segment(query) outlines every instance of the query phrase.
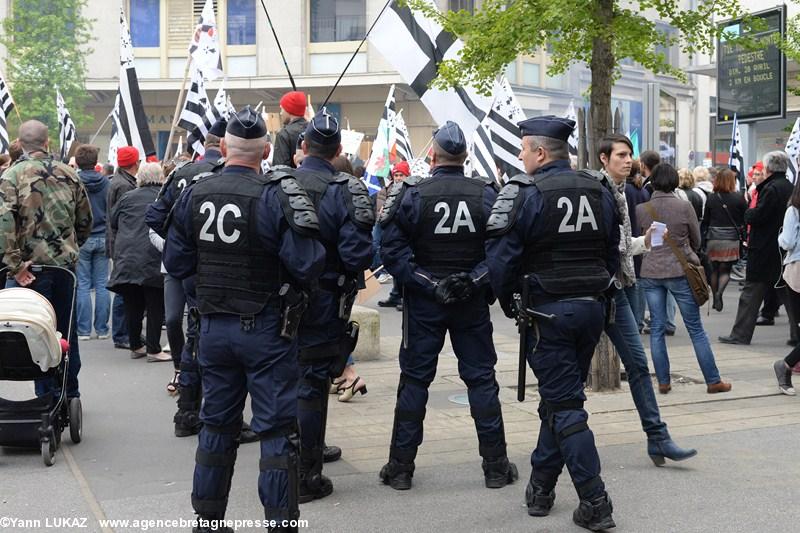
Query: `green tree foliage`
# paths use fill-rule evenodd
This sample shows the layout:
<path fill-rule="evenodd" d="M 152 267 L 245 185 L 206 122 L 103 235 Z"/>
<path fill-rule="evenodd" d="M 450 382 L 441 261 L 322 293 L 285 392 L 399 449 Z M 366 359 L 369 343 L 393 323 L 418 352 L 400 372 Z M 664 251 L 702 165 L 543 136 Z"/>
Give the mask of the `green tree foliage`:
<path fill-rule="evenodd" d="M 495 78 L 520 54 L 532 54 L 547 46 L 549 53 L 548 75 L 564 73 L 575 62 L 585 62 L 593 73 L 590 89 L 592 136 L 596 141 L 612 130 L 611 89 L 620 74 L 621 60 L 631 59 L 654 73 L 672 75 L 684 80 L 685 74 L 671 64 L 661 50 L 671 46 L 679 46 L 682 52 L 690 55 L 712 53 L 720 31 L 717 23 L 722 20 L 744 16 L 739 0 L 697 0 L 691 10 L 682 7 L 686 2 L 672 0 L 484 0 L 480 9 L 473 14 L 465 11 L 440 13 L 426 0 L 406 0 L 412 7 L 423 10 L 438 20 L 445 29 L 461 37 L 465 43 L 460 59 L 443 62 L 439 70 L 439 77 L 434 83 L 443 86 L 471 83 L 489 93 Z M 657 20 L 669 26 L 670 32 Z"/>
<path fill-rule="evenodd" d="M 0 43 L 7 48 L 6 77 L 23 120 L 35 118 L 47 124 L 50 129 L 52 151 L 58 150 L 58 120 L 56 108 L 56 85 L 60 90 L 72 118 L 77 127 L 91 118 L 83 111 L 88 94 L 85 87 L 86 57 L 91 51 L 88 45 L 92 39 L 92 20 L 84 16 L 87 0 L 11 0 L 10 16 L 3 20 Z M 9 132 L 13 139 L 18 121 L 15 113 L 9 119 Z"/>

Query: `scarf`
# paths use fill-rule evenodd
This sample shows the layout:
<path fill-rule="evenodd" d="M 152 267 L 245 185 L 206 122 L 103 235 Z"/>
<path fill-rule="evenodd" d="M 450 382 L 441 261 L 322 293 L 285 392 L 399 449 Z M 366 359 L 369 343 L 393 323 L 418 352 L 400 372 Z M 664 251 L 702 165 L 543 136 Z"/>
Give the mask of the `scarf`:
<path fill-rule="evenodd" d="M 632 232 L 630 219 L 625 194 L 625 190 L 626 182 L 616 184 L 606 171 L 601 171 L 606 177 L 611 187 L 616 202 L 619 215 L 622 222 L 620 226 L 620 242 L 619 246 L 620 254 L 620 269 L 616 275 L 618 281 L 622 288 L 634 285 L 636 281 L 633 258 L 631 251 Z"/>

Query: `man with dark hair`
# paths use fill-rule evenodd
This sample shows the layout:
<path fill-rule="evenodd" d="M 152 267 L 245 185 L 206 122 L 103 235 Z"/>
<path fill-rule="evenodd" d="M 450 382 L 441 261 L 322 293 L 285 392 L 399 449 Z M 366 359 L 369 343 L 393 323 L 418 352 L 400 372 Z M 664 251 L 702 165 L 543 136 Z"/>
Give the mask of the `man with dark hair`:
<path fill-rule="evenodd" d="M 650 177 L 652 173 L 653 168 L 660 163 L 661 159 L 658 152 L 651 150 L 646 150 L 641 153 L 639 158 L 640 164 L 640 168 L 642 175 L 645 179 L 645 186 L 650 194 L 652 194 L 652 188 L 649 184 Z"/>
<path fill-rule="evenodd" d="M 110 178 L 112 177 L 115 172 L 115 166 L 109 163 L 107 163 L 102 165 L 102 173 L 105 177 Z"/>
<path fill-rule="evenodd" d="M 275 140 L 275 149 L 272 162 L 273 166 L 283 165 L 295 168 L 294 156 L 299 136 L 306 130 L 308 122 L 304 117 L 307 109 L 306 94 L 300 91 L 289 91 L 280 98 L 280 116 L 283 127 L 278 133 Z"/>
<path fill-rule="evenodd" d="M 594 350 L 605 326 L 610 286 L 619 266 L 619 219 L 613 195 L 597 179 L 571 170 L 567 141 L 575 127 L 575 121 L 553 116 L 542 116 L 518 123 L 523 137 L 520 157 L 527 172 L 511 179 L 498 196 L 487 225 L 486 257 L 491 284 L 507 316 L 515 318 L 526 329 L 520 341 L 538 381 L 540 428 L 537 446 L 531 455 L 532 473 L 526 491 L 527 512 L 533 516 L 546 516 L 554 503 L 556 483 L 565 463 L 580 500 L 579 507 L 573 512 L 573 521 L 580 526 L 595 531 L 614 527 L 611 502 L 600 475 L 600 460 L 583 405 L 586 399 L 584 388 Z"/>
<path fill-rule="evenodd" d="M 138 149 L 132 146 L 125 146 L 118 149 L 117 154 L 117 169 L 110 181 L 110 185 L 108 189 L 106 205 L 107 213 L 111 213 L 119 199 L 126 193 L 136 188 L 136 176 L 140 162 L 140 155 Z M 129 350 L 131 345 L 128 332 L 124 301 L 120 294 L 116 294 L 113 299 L 112 312 L 112 338 L 115 348 Z M 115 233 L 112 227 L 108 223 L 106 235 L 106 251 L 108 257 L 113 257 L 113 252 Z"/>
<path fill-rule="evenodd" d="M 81 363 L 76 329 L 74 325 L 71 276 L 56 270 L 31 271 L 31 265 L 52 265 L 74 270 L 79 257 L 79 247 L 90 237 L 93 222 L 90 202 L 85 189 L 75 172 L 49 154 L 48 126 L 36 120 L 28 120 L 19 126 L 19 144 L 24 153 L 22 160 L 7 170 L 0 181 L 0 247 L 3 265 L 9 269 L 10 277 L 6 283 L 7 287 L 27 287 L 45 296 L 53 306 L 57 321 L 57 329 L 65 335 L 70 332 L 69 368 L 66 378 L 66 397 L 70 399 L 80 397 L 78 378 Z M 41 397 L 61 390 L 61 384 L 49 377 L 35 381 L 36 395 Z"/>
<path fill-rule="evenodd" d="M 105 339 L 109 337 L 110 298 L 106 285 L 108 278 L 108 258 L 106 250 L 106 223 L 107 213 L 106 206 L 108 191 L 110 184 L 107 178 L 95 170 L 99 148 L 91 145 L 82 145 L 75 151 L 75 160 L 78 167 L 78 174 L 88 193 L 93 216 L 93 223 L 90 238 L 81 246 L 77 272 L 77 329 L 79 340 L 87 340 L 91 339 L 92 323 L 99 339 Z M 93 314 L 90 290 L 95 289 L 94 312 Z"/>
<path fill-rule="evenodd" d="M 258 488 L 266 519 L 278 523 L 267 527 L 267 532 L 298 532 L 298 527 L 287 521 L 298 520 L 298 464 L 296 323 L 305 301 L 305 291 L 321 276 L 325 253 L 318 239 L 320 227 L 310 199 L 290 175 L 283 173 L 260 174 L 260 162 L 269 155 L 266 126 L 261 116 L 248 106 L 230 119 L 221 148 L 226 159 L 224 170 L 191 183 L 177 201 L 165 248 L 164 263 L 170 274 L 181 280 L 195 276 L 197 303 L 202 334 L 198 355 L 205 395 L 201 410 L 203 426 L 199 433 L 191 503 L 201 522 L 195 532 L 233 531 L 229 528 L 220 528 L 213 522 L 224 519 L 237 453 L 243 410 L 248 393 L 252 397 L 253 429 L 260 437 L 261 453 Z"/>
<path fill-rule="evenodd" d="M 744 222 L 749 226 L 748 253 L 745 284 L 740 296 L 735 322 L 729 336 L 718 337 L 721 343 L 750 345 L 756 324 L 759 308 L 767 291 L 776 285 L 782 273 L 782 258 L 777 240 L 785 212 L 793 187 L 786 177 L 786 172 L 790 164 L 788 156 L 782 151 L 774 151 L 766 154 L 763 158 L 765 177 L 756 187 L 757 201 L 754 207 L 745 211 Z M 786 288 L 782 287 L 777 294 L 785 303 L 787 299 Z M 794 321 L 794 310 L 790 305 L 786 307 L 790 321 Z"/>
<path fill-rule="evenodd" d="M 434 133 L 431 177 L 423 180 L 411 177 L 393 185 L 379 221 L 383 229 L 382 254 L 385 266 L 404 290 L 403 305 L 405 332 L 399 355 L 400 375 L 388 463 L 381 469 L 380 479 L 395 490 L 411 489 L 415 457 L 423 439 L 423 427 L 429 387 L 435 376 L 438 357 L 448 333 L 458 361 L 459 376 L 467 386 L 471 414 L 476 428 L 486 488 L 502 488 L 518 479 L 517 467 L 508 460 L 498 383 L 495 378 L 496 353 L 492 339 L 492 327 L 488 302 L 494 300 L 488 282 L 484 247 L 486 222 L 497 195 L 496 183 L 488 178 L 465 177 L 463 165 L 467 155 L 466 139 L 458 124 L 448 121 Z"/>
<path fill-rule="evenodd" d="M 349 321 L 359 278 L 370 264 L 373 255 L 372 242 L 372 229 L 375 220 L 374 207 L 363 181 L 345 173 L 336 173 L 332 162 L 341 152 L 341 132 L 338 121 L 323 108 L 308 124 L 301 145 L 303 156 L 300 166 L 291 173 L 310 197 L 319 216 L 320 236 L 326 251 L 325 269 L 319 280 L 319 289 L 312 294 L 308 309 L 303 316 L 299 332 L 298 357 L 300 368 L 300 381 L 298 391 L 298 418 L 301 431 L 299 503 L 327 497 L 333 490 L 332 482 L 322 472 L 325 455 L 325 435 L 330 382 L 342 374 L 347 358 L 354 351 L 358 325 Z"/>

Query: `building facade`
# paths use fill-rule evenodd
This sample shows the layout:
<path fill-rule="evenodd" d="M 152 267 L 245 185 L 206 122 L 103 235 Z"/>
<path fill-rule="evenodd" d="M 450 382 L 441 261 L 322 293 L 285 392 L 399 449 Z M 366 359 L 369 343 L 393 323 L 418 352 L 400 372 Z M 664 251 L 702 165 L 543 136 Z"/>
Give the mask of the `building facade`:
<path fill-rule="evenodd" d="M 313 107 L 323 102 L 353 53 L 359 50 L 327 107 L 353 129 L 367 133 L 367 139 L 374 135 L 390 85 L 396 84 L 396 100 L 410 130 L 412 147 L 417 152 L 425 146 L 435 125 L 424 106 L 380 53 L 367 42 L 359 48 L 362 37 L 384 5 L 386 0 L 268 0 L 271 20 L 298 88 L 310 94 Z M 88 56 L 87 89 L 91 96 L 87 110 L 94 118 L 94 123 L 81 126 L 79 140 L 88 141 L 111 111 L 118 82 L 118 14 L 121 6 L 128 15 L 135 52 L 137 71 L 149 123 L 159 154 L 164 153 L 187 63 L 187 45 L 205 0 L 88 0 L 89 15 L 94 19 L 96 39 Z M 639 136 L 641 149 L 653 148 L 678 165 L 699 164 L 711 148 L 712 126 L 708 118 L 714 81 L 700 74 L 691 74 L 687 84 L 670 77 L 656 76 L 631 62 L 621 67 L 621 75 L 612 94 L 612 107 L 622 115 L 621 131 Z M 278 112 L 278 98 L 292 87 L 260 0 L 218 0 L 214 1 L 227 91 L 235 107 L 261 102 L 267 112 Z M 565 113 L 570 103 L 588 108 L 589 69 L 583 64 L 576 65 L 560 76 L 549 76 L 547 50 L 515 60 L 506 73 L 527 116 Z M 654 116 L 646 106 L 647 86 L 658 88 L 658 137 L 645 146 L 644 126 L 649 116 Z M 441 9 L 473 9 L 480 6 L 480 0 L 436 0 Z M 694 65 L 676 48 L 662 50 L 674 65 L 685 68 Z M 111 127 L 108 122 L 94 141 L 102 147 L 107 146 Z M 9 16 L 10 1 L 0 3 L 0 16 Z M 213 95 L 222 80 L 207 83 L 208 92 Z M 699 0 L 685 0 L 688 7 Z"/>

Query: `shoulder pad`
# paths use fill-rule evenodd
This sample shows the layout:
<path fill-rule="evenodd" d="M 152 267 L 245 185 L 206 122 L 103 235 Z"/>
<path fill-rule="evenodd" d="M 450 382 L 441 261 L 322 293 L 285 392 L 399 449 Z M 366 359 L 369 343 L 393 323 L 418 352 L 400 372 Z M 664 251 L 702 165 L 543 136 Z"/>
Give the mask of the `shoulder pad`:
<path fill-rule="evenodd" d="M 522 174 L 513 178 L 502 188 L 493 205 L 492 210 L 487 222 L 487 237 L 494 237 L 502 235 L 510 230 L 515 220 L 519 201 L 520 186 L 518 181 L 515 181 L 517 177 L 525 177 L 530 178 L 530 176 Z"/>
<path fill-rule="evenodd" d="M 419 180 L 416 176 L 412 176 L 403 181 L 394 183 L 389 190 L 388 194 L 381 211 L 378 222 L 382 227 L 386 227 L 393 218 L 401 202 L 406 189 L 408 187 L 416 186 Z"/>
<path fill-rule="evenodd" d="M 534 177 L 528 174 L 522 173 L 516 175 L 509 179 L 507 183 L 513 183 L 524 186 L 533 185 L 534 183 Z"/>
<path fill-rule="evenodd" d="M 578 172 L 580 176 L 601 182 L 605 187 L 611 189 L 612 184 L 610 182 L 609 177 L 605 174 L 599 171 L 591 169 L 583 169 Z"/>
<path fill-rule="evenodd" d="M 310 197 L 293 176 L 287 173 L 280 173 L 284 175 L 278 177 L 272 176 L 269 182 L 276 182 L 279 186 L 279 196 L 285 219 L 293 230 L 299 234 L 313 237 L 317 237 L 319 232 L 319 220 Z"/>
<path fill-rule="evenodd" d="M 375 206 L 366 186 L 363 181 L 349 174 L 340 172 L 333 176 L 333 182 L 338 183 L 346 184 L 343 190 L 349 213 L 350 218 L 357 227 L 367 230 L 371 230 L 375 223 Z"/>
<path fill-rule="evenodd" d="M 423 176 L 417 175 L 412 175 L 405 179 L 402 183 L 403 184 L 410 187 L 418 185 L 421 182 L 427 177 Z"/>
<path fill-rule="evenodd" d="M 272 167 L 269 171 L 265 176 L 267 177 L 269 182 L 276 181 L 280 181 L 287 178 L 295 179 L 289 166 L 282 166 Z"/>
<path fill-rule="evenodd" d="M 473 177 L 482 182 L 487 186 L 492 188 L 496 192 L 500 192 L 500 187 L 498 183 L 493 179 L 489 177 L 485 176 L 478 175 Z"/>
<path fill-rule="evenodd" d="M 194 183 L 202 179 L 207 177 L 216 175 L 216 172 L 204 172 L 194 176 L 192 179 L 192 183 Z"/>

